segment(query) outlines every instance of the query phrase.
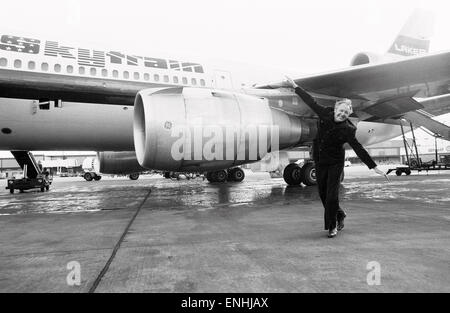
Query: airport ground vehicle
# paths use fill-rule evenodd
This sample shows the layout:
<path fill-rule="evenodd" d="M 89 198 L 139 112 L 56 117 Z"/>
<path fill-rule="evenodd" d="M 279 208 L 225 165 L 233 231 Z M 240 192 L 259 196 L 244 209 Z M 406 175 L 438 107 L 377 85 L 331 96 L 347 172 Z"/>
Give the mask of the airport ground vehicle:
<path fill-rule="evenodd" d="M 88 157 L 90 158 L 87 158 L 83 161 L 82 168 L 84 172 L 83 177 L 86 181 L 91 181 L 93 180 L 98 181 L 101 179 L 101 175 L 98 175 L 96 169 L 98 170 L 98 159 L 93 157 Z"/>
<path fill-rule="evenodd" d="M 44 175 L 43 174 L 39 174 L 36 178 L 30 178 L 26 177 L 17 179 L 13 178 L 12 179 L 8 179 L 8 186 L 5 188 L 10 190 L 11 195 L 16 190 L 20 190 L 20 192 L 23 192 L 24 190 L 28 190 L 37 188 L 41 190 L 41 192 L 48 191 L 52 182 L 52 180 Z"/>
<path fill-rule="evenodd" d="M 427 131 L 426 132 L 435 137 L 435 159 L 427 162 L 423 162 L 419 154 L 415 137 L 414 130 L 412 123 L 410 123 L 411 131 L 413 138 L 411 146 L 406 139 L 404 130 L 401 122 L 400 124 L 402 131 L 402 135 L 405 151 L 407 161 L 406 159 L 405 165 L 399 167 L 388 169 L 387 174 L 395 171 L 396 176 L 401 176 L 404 172 L 407 176 L 411 174 L 413 170 L 417 170 L 418 173 L 425 170 L 428 174 L 428 171 L 441 170 L 450 170 L 450 156 L 442 155 L 439 161 L 438 157 L 437 142 L 437 138 L 443 137 L 441 135 Z"/>
<path fill-rule="evenodd" d="M 37 164 L 31 154 L 26 155 L 28 161 L 33 163 L 21 163 L 23 170 L 23 178 L 12 178 L 7 180 L 7 185 L 6 189 L 10 189 L 9 190 L 11 194 L 16 190 L 22 192 L 25 190 L 36 189 L 40 189 L 42 193 L 46 190 L 48 191 L 52 182 L 52 178 L 50 177 L 48 172 L 42 172 L 39 166 L 32 166 Z"/>

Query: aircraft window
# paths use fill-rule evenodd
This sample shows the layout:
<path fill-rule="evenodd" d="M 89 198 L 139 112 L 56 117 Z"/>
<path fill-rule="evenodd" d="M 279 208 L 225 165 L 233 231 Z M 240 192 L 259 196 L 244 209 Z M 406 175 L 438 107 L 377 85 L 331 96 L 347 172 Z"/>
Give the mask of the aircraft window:
<path fill-rule="evenodd" d="M 79 67 L 79 74 L 84 75 L 85 73 L 85 68 L 83 67 Z"/>
<path fill-rule="evenodd" d="M 91 68 L 90 71 L 90 75 L 92 76 L 96 76 L 97 73 L 96 68 Z"/>
<path fill-rule="evenodd" d="M 175 76 L 173 77 L 173 81 L 176 85 L 179 81 L 179 80 L 177 76 Z"/>
<path fill-rule="evenodd" d="M 205 86 L 206 84 L 205 85 L 205 80 L 204 79 L 200 79 L 200 84 L 201 86 Z"/>
<path fill-rule="evenodd" d="M 106 69 L 102 69 L 102 75 L 103 77 L 107 77 L 108 75 L 108 71 Z"/>
<path fill-rule="evenodd" d="M 138 72 L 134 72 L 134 78 L 135 80 L 139 80 L 140 78 L 140 74 Z"/>
<path fill-rule="evenodd" d="M 66 69 L 68 73 L 73 73 L 73 66 L 69 65 L 68 65 Z"/>
<path fill-rule="evenodd" d="M 117 70 L 113 70 L 113 76 L 114 78 L 118 78 L 119 74 Z"/>
<path fill-rule="evenodd" d="M 33 70 L 35 69 L 35 65 L 36 65 L 34 61 L 29 61 L 28 64 L 28 69 Z"/>
<path fill-rule="evenodd" d="M 147 73 L 145 73 L 144 76 L 144 80 L 146 80 L 146 81 L 150 80 L 150 75 Z"/>
<path fill-rule="evenodd" d="M 58 73 L 61 72 L 61 65 L 59 64 L 55 64 L 54 67 L 54 71 Z"/>
<path fill-rule="evenodd" d="M 157 74 L 154 75 L 154 80 L 157 81 L 159 81 L 159 75 Z"/>
<path fill-rule="evenodd" d="M 191 80 L 191 84 L 194 85 L 198 84 L 197 83 L 195 78 L 192 78 Z"/>
<path fill-rule="evenodd" d="M 22 62 L 21 60 L 17 60 L 17 58 L 14 62 L 14 67 L 17 68 L 21 68 L 22 66 Z"/>
<path fill-rule="evenodd" d="M 188 81 L 186 77 L 183 77 L 182 79 L 182 83 L 185 85 L 189 84 L 188 83 Z"/>
<path fill-rule="evenodd" d="M 7 66 L 7 62 L 8 63 L 6 58 L 1 58 L 0 61 L 0 66 Z"/>
<path fill-rule="evenodd" d="M 129 77 L 129 72 L 128 71 L 124 71 L 123 73 L 123 77 L 126 79 L 130 78 Z"/>
<path fill-rule="evenodd" d="M 168 75 L 164 75 L 164 82 L 169 82 L 169 76 Z"/>
<path fill-rule="evenodd" d="M 41 66 L 41 70 L 46 71 L 48 71 L 49 67 L 48 63 L 42 63 Z"/>

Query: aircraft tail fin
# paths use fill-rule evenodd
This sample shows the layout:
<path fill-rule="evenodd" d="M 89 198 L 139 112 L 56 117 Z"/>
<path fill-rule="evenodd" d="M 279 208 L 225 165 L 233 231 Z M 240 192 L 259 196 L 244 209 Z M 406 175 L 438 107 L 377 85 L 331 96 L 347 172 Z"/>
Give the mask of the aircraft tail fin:
<path fill-rule="evenodd" d="M 430 39 L 433 34 L 434 26 L 434 16 L 432 12 L 421 9 L 416 9 L 410 16 L 387 52 L 387 54 L 391 54 L 403 56 L 412 56 L 427 53 L 429 50 Z"/>

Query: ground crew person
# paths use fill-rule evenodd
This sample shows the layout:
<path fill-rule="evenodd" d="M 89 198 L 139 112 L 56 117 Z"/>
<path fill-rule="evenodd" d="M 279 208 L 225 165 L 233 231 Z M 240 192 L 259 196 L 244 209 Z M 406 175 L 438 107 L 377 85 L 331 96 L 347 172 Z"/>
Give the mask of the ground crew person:
<path fill-rule="evenodd" d="M 339 205 L 339 196 L 340 178 L 344 168 L 345 152 L 343 146 L 346 142 L 351 146 L 359 158 L 367 165 L 369 169 L 373 169 L 377 174 L 384 176 L 389 182 L 389 179 L 385 173 L 378 169 L 376 164 L 355 137 L 356 127 L 348 118 L 352 111 L 351 99 L 344 99 L 336 101 L 334 108 L 319 105 L 305 90 L 300 87 L 291 79 L 287 76 L 287 82 L 295 89 L 295 93 L 317 114 L 319 118 L 317 135 L 313 142 L 313 158 L 315 163 L 317 182 L 320 197 L 325 210 L 324 218 L 325 226 L 325 230 L 328 230 L 328 237 L 332 238 L 336 236 L 339 230 L 343 230 L 346 214 Z"/>

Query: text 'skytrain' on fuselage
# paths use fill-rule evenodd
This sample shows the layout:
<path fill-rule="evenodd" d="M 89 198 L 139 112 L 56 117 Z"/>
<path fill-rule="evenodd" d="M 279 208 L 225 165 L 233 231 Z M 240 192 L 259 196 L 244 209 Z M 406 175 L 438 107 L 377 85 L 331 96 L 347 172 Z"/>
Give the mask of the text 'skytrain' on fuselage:
<path fill-rule="evenodd" d="M 76 60 L 79 66 L 89 66 L 103 68 L 110 64 L 125 65 L 151 68 L 166 69 L 189 72 L 204 73 L 204 69 L 202 65 L 197 63 L 177 61 L 178 60 L 130 55 L 115 51 L 105 51 L 71 47 L 65 46 L 61 46 L 58 42 L 52 41 L 43 41 L 36 39 L 6 35 L 2 35 L 0 39 L 0 49 L 13 52 L 42 55 L 49 57 L 59 57 Z"/>

